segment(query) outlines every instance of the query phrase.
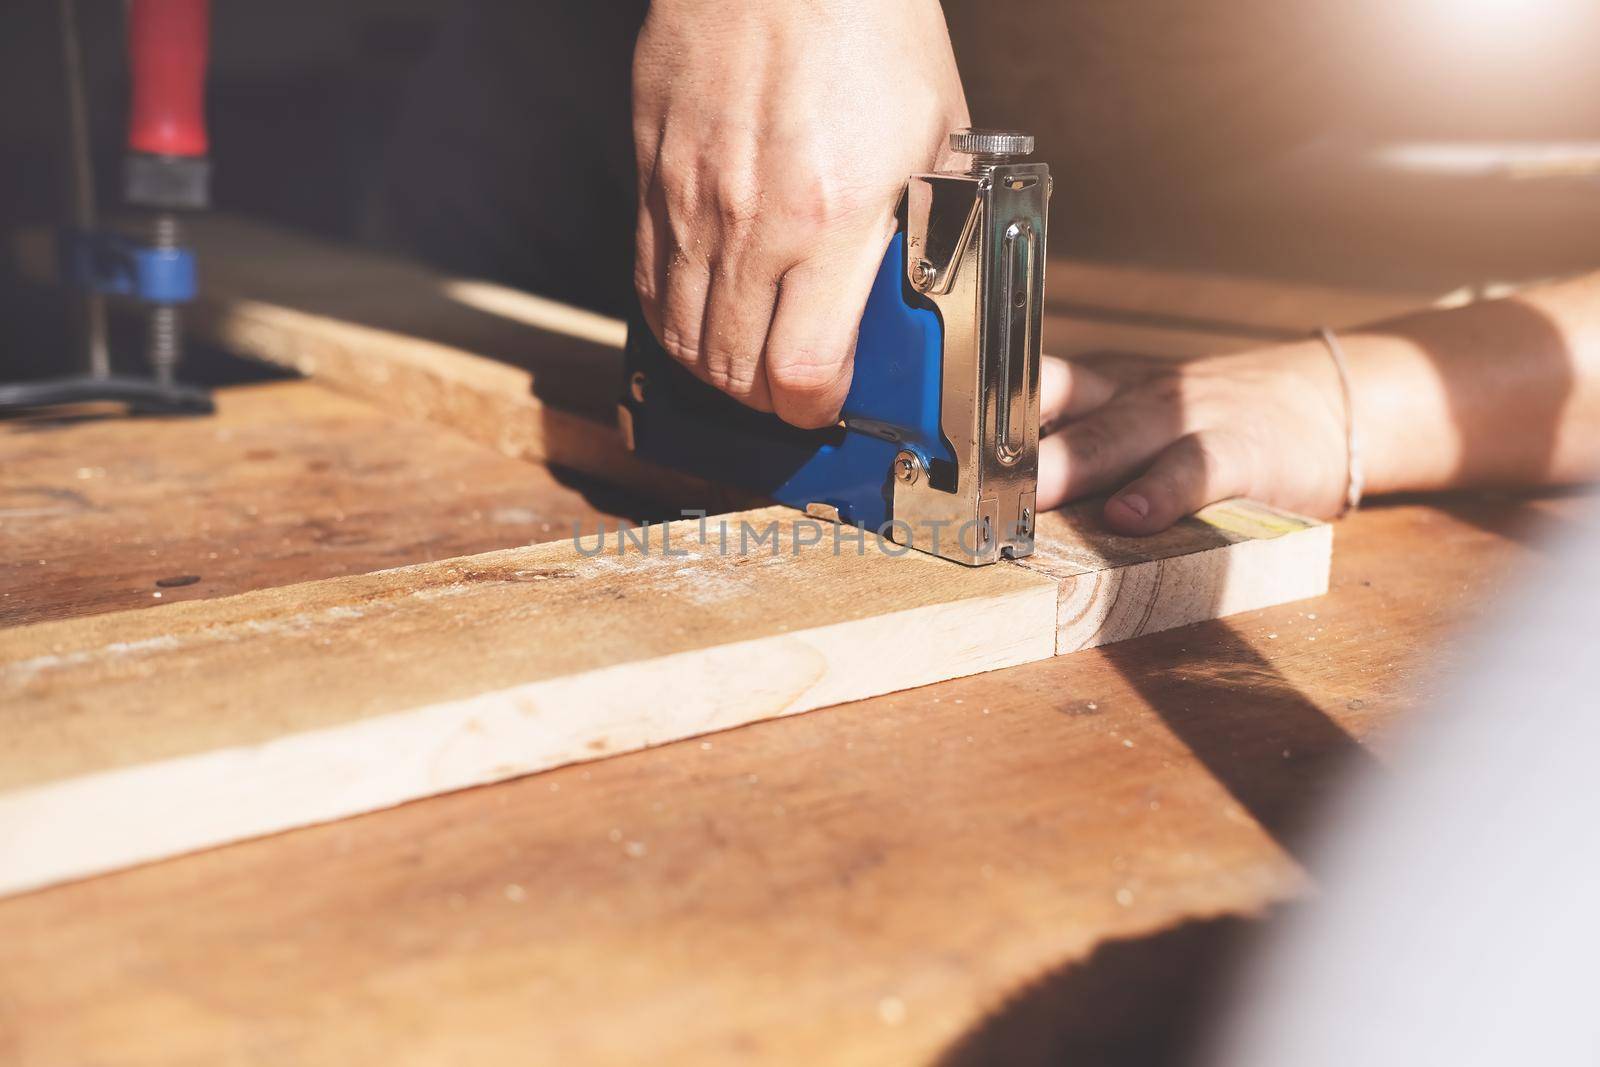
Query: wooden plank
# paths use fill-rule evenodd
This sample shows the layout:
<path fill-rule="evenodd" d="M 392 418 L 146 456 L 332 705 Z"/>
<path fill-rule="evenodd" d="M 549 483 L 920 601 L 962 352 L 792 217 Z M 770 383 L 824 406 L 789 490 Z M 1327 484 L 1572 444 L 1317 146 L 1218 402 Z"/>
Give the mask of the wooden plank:
<path fill-rule="evenodd" d="M 0 674 L 0 715 L 10 754 L 0 768 L 0 887 L 13 890 L 245 836 L 327 819 L 578 760 L 1048 656 L 1053 652 L 1054 583 L 1019 568 L 970 570 L 917 554 L 894 558 L 875 549 L 835 557 L 826 545 L 793 551 L 794 512 L 776 509 L 739 516 L 763 533 L 771 523 L 784 545 L 720 554 L 716 525 L 701 546 L 694 521 L 674 526 L 673 558 L 634 547 L 586 558 L 572 540 L 193 604 L 12 630 Z"/>
<path fill-rule="evenodd" d="M 0 422 L 0 626 L 170 603 L 554 540 L 574 526 L 623 513 L 645 518 L 638 502 L 497 454 L 438 426 L 396 417 L 307 381 L 285 381 L 217 390 L 218 413 L 206 419 L 91 419 Z"/>
<path fill-rule="evenodd" d="M 1307 888 L 1301 827 L 1371 743 L 1382 753 L 1471 648 L 1463 639 L 1539 559 L 1516 500 L 1461 497 L 1439 507 L 1371 506 L 1340 522 L 1332 592 L 1313 604 L 1292 605 L 533 776 L 0 901 L 0 1059 L 24 1065 L 321 1064 L 870 1064 L 874 1067 L 1055 1062 L 1163 1062 L 1174 1046 L 1176 1019 L 1193 1017 L 1239 955 L 1229 933 L 1270 934 L 1245 918 Z"/>
<path fill-rule="evenodd" d="M 1162 583 L 1120 582 L 1104 573 L 1166 559 L 1236 557 L 1247 579 L 1209 562 L 1178 584 L 1194 604 L 1256 606 L 1255 600 L 1227 597 L 1228 585 L 1299 593 L 1327 581 L 1326 528 L 1292 520 L 1270 537 L 1310 546 L 1292 561 L 1309 574 L 1267 574 L 1284 559 L 1238 554 L 1256 542 L 1197 519 L 1141 552 L 1101 533 L 1085 513 L 1063 521 L 1035 569 L 1012 564 L 971 569 L 842 532 L 777 508 L 654 529 L 653 547 L 616 534 L 606 545 L 572 540 L 143 611 L 10 630 L 0 661 L 0 730 L 8 739 L 8 757 L 0 765 L 0 891 L 23 889 L 217 843 L 379 808 L 415 798 L 797 712 L 1048 657 L 1058 650 L 1058 591 L 1070 588 L 1080 614 L 1105 616 L 1101 641 L 1190 620 L 1182 607 L 1168 607 Z M 1136 627 L 1116 622 L 1143 598 Z"/>

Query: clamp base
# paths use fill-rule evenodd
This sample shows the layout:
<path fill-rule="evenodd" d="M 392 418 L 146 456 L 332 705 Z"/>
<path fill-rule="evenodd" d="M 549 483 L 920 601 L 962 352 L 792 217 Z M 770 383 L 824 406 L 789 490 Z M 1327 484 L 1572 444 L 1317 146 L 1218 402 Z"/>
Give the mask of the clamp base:
<path fill-rule="evenodd" d="M 214 404 L 207 390 L 183 384 L 163 384 L 152 379 L 114 375 L 103 377 L 85 376 L 51 379 L 0 386 L 0 418 L 55 407 L 101 402 L 123 403 L 133 415 L 205 415 L 214 413 Z"/>

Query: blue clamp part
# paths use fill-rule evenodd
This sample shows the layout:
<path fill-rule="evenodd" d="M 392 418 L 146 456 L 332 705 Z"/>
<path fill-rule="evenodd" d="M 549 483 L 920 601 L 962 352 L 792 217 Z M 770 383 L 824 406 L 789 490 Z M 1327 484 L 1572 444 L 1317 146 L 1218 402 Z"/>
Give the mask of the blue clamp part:
<path fill-rule="evenodd" d="M 123 235 L 107 232 L 88 233 L 64 229 L 60 235 L 60 274 L 62 282 L 81 289 L 156 304 L 180 304 L 194 300 L 197 290 L 195 257 L 192 248 L 160 248 L 136 242 Z"/>
<path fill-rule="evenodd" d="M 623 403 L 631 420 L 634 449 L 641 458 L 796 507 L 817 503 L 834 507 L 843 521 L 878 531 L 893 519 L 893 462 L 902 449 L 914 452 L 934 483 L 954 476 L 954 453 L 941 432 L 943 329 L 937 312 L 906 284 L 905 235 L 894 235 L 873 283 L 859 330 L 852 383 L 841 413 L 844 426 L 807 432 L 788 425 L 774 415 L 753 411 L 695 378 L 666 353 L 637 315 L 630 324 L 625 365 L 631 388 Z"/>

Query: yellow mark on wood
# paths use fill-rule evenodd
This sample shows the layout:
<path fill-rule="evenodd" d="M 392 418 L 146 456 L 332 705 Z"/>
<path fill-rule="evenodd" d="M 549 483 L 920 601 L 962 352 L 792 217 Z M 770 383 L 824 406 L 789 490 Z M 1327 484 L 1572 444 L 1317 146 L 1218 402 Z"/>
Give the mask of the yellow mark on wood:
<path fill-rule="evenodd" d="M 1247 500 L 1235 499 L 1210 505 L 1196 514 L 1195 518 L 1213 527 L 1241 538 L 1252 539 L 1269 539 L 1305 529 L 1315 524 L 1314 520 L 1266 507 Z"/>

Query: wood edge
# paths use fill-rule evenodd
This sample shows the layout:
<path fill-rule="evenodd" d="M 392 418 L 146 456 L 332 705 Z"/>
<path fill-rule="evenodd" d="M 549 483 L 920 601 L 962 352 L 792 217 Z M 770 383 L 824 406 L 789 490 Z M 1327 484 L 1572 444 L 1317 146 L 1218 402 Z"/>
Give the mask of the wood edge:
<path fill-rule="evenodd" d="M 543 404 L 533 393 L 533 377 L 528 371 L 455 347 L 336 318 L 240 297 L 202 297 L 186 320 L 192 333 L 242 356 L 295 371 L 314 382 L 383 410 L 445 428 L 507 456 L 577 472 L 638 494 L 645 499 L 669 504 L 693 501 L 718 509 L 763 504 L 749 494 L 738 494 L 697 478 L 640 460 L 628 448 L 618 427 L 583 414 Z M 361 351 L 381 347 L 388 353 L 381 359 L 362 359 Z M 416 357 L 419 346 L 429 352 L 426 361 Z"/>

